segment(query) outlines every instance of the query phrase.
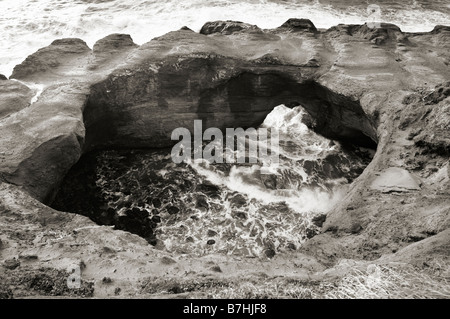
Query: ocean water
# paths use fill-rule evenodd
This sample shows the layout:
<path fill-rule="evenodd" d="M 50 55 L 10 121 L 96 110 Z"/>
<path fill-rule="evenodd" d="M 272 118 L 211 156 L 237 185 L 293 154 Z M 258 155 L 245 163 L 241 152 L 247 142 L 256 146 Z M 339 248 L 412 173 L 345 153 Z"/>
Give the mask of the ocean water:
<path fill-rule="evenodd" d="M 113 225 L 117 228 L 140 235 L 158 248 L 177 253 L 201 255 L 212 253 L 219 253 L 255 257 L 274 254 L 299 248 L 307 239 L 315 235 L 320 228 L 313 220 L 327 213 L 346 193 L 351 182 L 359 176 L 372 159 L 374 151 L 341 144 L 316 134 L 301 121 L 307 112 L 300 106 L 292 109 L 280 104 L 266 118 L 261 128 L 270 127 L 272 133 L 278 131 L 279 145 L 262 142 L 278 155 L 279 161 L 270 163 L 270 169 L 266 169 L 266 163 L 258 156 L 256 163 L 228 164 L 189 159 L 179 164 L 173 163 L 170 149 L 152 150 L 108 150 L 85 155 L 66 177 L 52 207 L 64 211 L 86 215 L 99 224 Z"/>
<path fill-rule="evenodd" d="M 206 21 L 223 20 L 236 20 L 255 24 L 263 28 L 271 28 L 279 26 L 289 18 L 309 18 L 318 28 L 327 28 L 340 23 L 350 23 L 361 24 L 368 21 L 379 20 L 396 24 L 406 31 L 430 31 L 437 24 L 449 24 L 450 4 L 449 0 L 275 0 L 169 0 L 165 1 L 143 0 L 0 0 L 0 73 L 9 76 L 14 66 L 41 47 L 48 45 L 56 38 L 71 37 L 83 38 L 90 47 L 99 39 L 109 34 L 118 32 L 130 34 L 136 43 L 141 44 L 170 31 L 176 30 L 183 26 L 187 26 L 197 32 Z M 375 12 L 368 9 L 370 4 L 375 4 L 380 7 Z"/>

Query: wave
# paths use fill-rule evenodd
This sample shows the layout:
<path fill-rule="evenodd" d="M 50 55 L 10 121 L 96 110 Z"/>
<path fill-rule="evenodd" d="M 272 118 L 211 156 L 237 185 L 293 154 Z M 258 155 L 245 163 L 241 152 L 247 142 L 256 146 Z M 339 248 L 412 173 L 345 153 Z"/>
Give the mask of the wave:
<path fill-rule="evenodd" d="M 0 6 L 4 13 L 0 19 L 0 27 L 3 31 L 0 35 L 0 44 L 2 48 L 0 55 L 0 73 L 7 75 L 11 74 L 13 67 L 38 49 L 51 43 L 55 38 L 72 37 L 82 38 L 91 46 L 99 39 L 109 34 L 118 32 L 130 34 L 136 43 L 141 44 L 166 33 L 187 26 L 197 32 L 206 21 L 223 20 L 236 20 L 258 25 L 262 28 L 275 28 L 292 17 L 309 18 L 318 28 L 328 28 L 339 23 L 360 24 L 370 20 L 366 1 L 331 1 L 327 0 L 313 1 L 309 0 L 285 1 L 236 0 L 214 1 L 194 0 L 181 2 L 173 0 L 164 2 L 143 0 L 122 1 L 116 0 L 80 0 L 76 1 L 42 0 L 37 1 L 25 0 L 2 0 Z M 450 7 L 445 1 L 414 1 L 389 1 L 377 1 L 381 8 L 380 16 L 381 20 L 399 25 L 405 31 L 430 31 L 436 24 L 448 24 Z"/>

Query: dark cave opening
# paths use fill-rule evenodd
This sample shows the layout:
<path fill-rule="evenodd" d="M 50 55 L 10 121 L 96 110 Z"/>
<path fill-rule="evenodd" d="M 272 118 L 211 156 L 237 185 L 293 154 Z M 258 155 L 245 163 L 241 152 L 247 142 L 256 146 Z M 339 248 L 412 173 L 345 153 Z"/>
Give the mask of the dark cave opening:
<path fill-rule="evenodd" d="M 107 81 L 94 86 L 84 111 L 84 120 L 86 128 L 86 137 L 83 156 L 71 169 L 62 182 L 51 206 L 56 209 L 87 216 L 99 225 L 114 225 L 116 229 L 125 230 L 143 237 L 152 245 L 158 245 L 157 229 L 162 219 L 167 223 L 177 223 L 181 215 L 193 219 L 197 218 L 193 210 L 212 210 L 214 205 L 204 198 L 219 196 L 220 190 L 208 181 L 194 177 L 189 168 L 183 167 L 184 171 L 165 178 L 155 173 L 168 165 L 167 156 L 174 142 L 170 140 L 170 130 L 181 124 L 172 118 L 180 114 L 176 107 L 169 118 L 163 117 L 171 112 L 170 105 L 178 103 L 179 96 L 163 101 L 159 98 L 135 96 L 140 105 L 134 106 L 132 101 L 121 101 L 117 96 L 105 92 L 114 92 L 117 84 L 123 85 L 129 79 L 123 79 L 117 83 Z M 359 147 L 376 150 L 377 140 L 374 121 L 365 114 L 359 103 L 329 90 L 312 80 L 300 83 L 281 73 L 256 74 L 251 72 L 245 72 L 218 86 L 199 92 L 196 107 L 189 107 L 187 112 L 183 113 L 185 124 L 194 119 L 202 119 L 205 123 L 203 128 L 216 127 L 223 129 L 227 127 L 241 127 L 246 128 L 260 125 L 274 106 L 283 104 L 290 108 L 301 104 L 314 120 L 309 128 L 328 139 L 339 141 L 344 151 L 361 159 L 362 166 L 355 165 L 346 177 L 351 183 L 371 161 L 371 156 L 354 151 Z M 343 173 L 339 169 L 342 158 L 333 156 L 318 164 L 310 161 L 303 163 L 310 171 L 329 178 Z M 104 171 L 111 173 L 111 179 L 104 181 L 111 188 L 106 195 L 99 182 L 98 169 L 102 164 L 109 168 Z M 185 192 L 193 192 L 194 196 L 187 198 L 195 204 L 188 209 L 172 199 L 181 190 Z M 144 161 L 148 154 L 161 160 L 152 162 L 145 171 L 130 174 L 130 166 L 139 172 L 139 161 Z M 249 218 L 246 210 L 237 208 L 233 213 L 236 219 Z M 222 107 L 230 115 L 221 118 L 214 113 Z M 304 230 L 305 234 L 315 234 L 319 229 L 312 227 Z M 152 189 L 144 195 L 136 195 L 146 188 Z M 263 182 L 266 187 L 274 183 L 266 178 Z M 156 125 L 166 125 L 165 130 L 154 129 Z M 275 208 L 280 211 L 289 210 L 284 205 Z M 233 193 L 230 197 L 232 202 L 240 195 Z M 121 174 L 126 175 L 128 180 L 120 179 Z M 191 236 L 186 236 L 186 242 L 193 240 Z M 164 82 L 159 88 L 165 91 Z M 215 241 L 209 238 L 208 243 Z"/>

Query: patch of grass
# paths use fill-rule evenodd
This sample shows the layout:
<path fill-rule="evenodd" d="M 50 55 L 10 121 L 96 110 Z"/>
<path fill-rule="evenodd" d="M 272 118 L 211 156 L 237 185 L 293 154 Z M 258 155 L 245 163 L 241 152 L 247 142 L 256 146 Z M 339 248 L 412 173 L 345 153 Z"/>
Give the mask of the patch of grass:
<path fill-rule="evenodd" d="M 209 292 L 208 298 L 219 299 L 298 299 L 316 299 L 321 297 L 320 290 L 316 282 L 301 282 L 293 280 L 269 280 L 271 281 L 257 282 L 253 281 L 240 284 L 236 282 L 229 286 L 222 289 L 215 289 Z"/>
<path fill-rule="evenodd" d="M 324 295 L 325 298 L 341 299 L 353 299 L 357 298 L 372 299 L 435 299 L 450 298 L 450 283 L 446 278 L 436 277 L 432 277 L 423 271 L 420 271 L 412 267 L 398 266 L 386 266 L 370 265 L 366 271 L 355 270 L 351 273 L 345 276 L 334 285 L 326 284 L 324 285 L 330 288 Z"/>
<path fill-rule="evenodd" d="M 343 277 L 332 281 L 299 281 L 291 279 L 256 281 L 242 283 L 234 282 L 227 287 L 211 289 L 208 293 L 208 298 L 221 299 L 235 298 L 256 299 L 285 299 L 289 298 L 300 299 L 437 299 L 450 298 L 450 283 L 447 278 L 431 276 L 425 272 L 411 266 L 399 265 L 382 266 L 372 264 L 364 271 L 355 269 Z"/>
<path fill-rule="evenodd" d="M 226 281 L 208 278 L 188 279 L 189 280 L 177 279 L 173 278 L 167 279 L 155 277 L 149 277 L 144 280 L 141 286 L 141 293 L 157 294 L 164 293 L 171 293 L 178 294 L 176 293 L 194 292 L 201 291 L 199 292 L 208 291 L 211 289 L 222 289 L 230 284 L 228 281 Z"/>
<path fill-rule="evenodd" d="M 301 280 L 290 278 L 249 278 L 245 280 L 220 280 L 211 278 L 187 279 L 183 280 L 173 279 L 149 278 L 143 283 L 141 293 L 173 293 L 202 292 L 206 298 L 221 299 L 347 299 L 397 299 L 450 298 L 450 285 L 449 278 L 434 275 L 412 266 L 403 264 L 383 265 L 372 264 L 364 271 L 356 269 L 352 270 L 345 276 L 332 280 L 315 281 L 309 280 Z"/>
<path fill-rule="evenodd" d="M 88 282 L 82 279 L 80 283 L 80 288 L 74 289 L 68 288 L 67 279 L 69 275 L 66 271 L 52 268 L 45 268 L 33 269 L 21 268 L 12 271 L 10 270 L 5 271 L 4 275 L 0 277 L 0 282 L 2 282 L 4 287 L 8 287 L 8 291 L 12 292 L 15 295 L 9 294 L 0 294 L 0 298 L 6 298 L 30 296 L 55 296 L 78 297 L 92 297 L 94 292 L 93 282 Z"/>

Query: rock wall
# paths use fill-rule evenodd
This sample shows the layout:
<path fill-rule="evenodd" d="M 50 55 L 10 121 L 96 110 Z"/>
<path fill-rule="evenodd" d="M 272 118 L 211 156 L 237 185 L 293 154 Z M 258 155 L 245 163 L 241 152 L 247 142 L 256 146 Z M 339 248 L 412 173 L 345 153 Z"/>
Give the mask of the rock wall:
<path fill-rule="evenodd" d="M 296 68 L 281 69 L 277 66 L 266 67 L 248 63 L 239 63 L 229 58 L 217 56 L 179 59 L 177 63 L 167 61 L 157 70 L 128 70 L 124 73 L 112 75 L 106 80 L 93 86 L 83 115 L 87 131 L 86 150 L 101 147 L 160 147 L 173 145 L 170 139 L 171 132 L 177 127 L 187 127 L 193 132 L 194 119 L 203 119 L 203 128 L 217 127 L 223 130 L 228 127 L 258 127 L 275 106 L 282 104 L 294 106 L 300 104 L 304 106 L 316 120 L 318 132 L 332 139 L 348 140 L 353 143 L 374 147 L 377 140 L 375 126 L 362 109 L 359 103 L 329 90 L 314 81 L 293 78 Z M 226 73 L 230 65 L 233 65 L 233 73 L 215 80 L 215 75 Z"/>

